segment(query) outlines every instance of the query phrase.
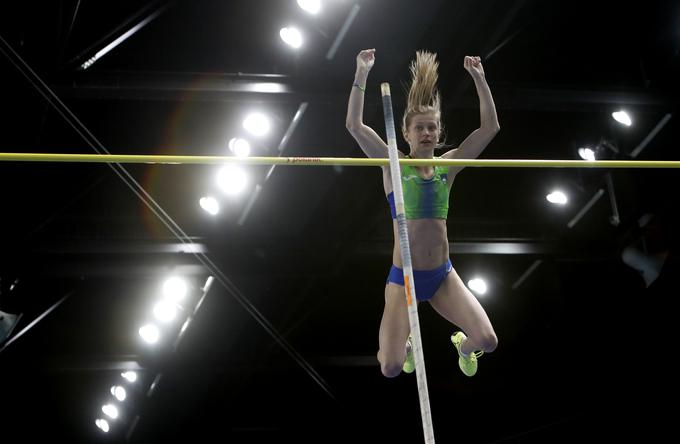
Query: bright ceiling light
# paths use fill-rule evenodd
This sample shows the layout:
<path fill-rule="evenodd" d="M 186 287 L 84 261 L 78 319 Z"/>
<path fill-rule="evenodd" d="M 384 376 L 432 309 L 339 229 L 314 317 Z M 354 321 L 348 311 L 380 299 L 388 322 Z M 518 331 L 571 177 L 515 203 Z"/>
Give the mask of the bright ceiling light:
<path fill-rule="evenodd" d="M 166 299 L 159 302 L 154 306 L 153 311 L 155 317 L 159 320 L 163 322 L 170 322 L 175 319 L 177 312 L 177 308 L 174 302 L 170 301 Z"/>
<path fill-rule="evenodd" d="M 562 205 L 566 204 L 568 200 L 567 197 L 562 191 L 556 190 L 547 195 L 546 198 L 548 201 L 554 204 Z"/>
<path fill-rule="evenodd" d="M 632 122 L 631 118 L 630 117 L 626 111 L 621 110 L 612 113 L 612 117 L 618 122 L 626 126 L 631 126 Z"/>
<path fill-rule="evenodd" d="M 595 153 L 591 148 L 587 147 L 583 147 L 578 149 L 578 153 L 579 155 L 583 160 L 594 161 L 596 160 Z"/>
<path fill-rule="evenodd" d="M 248 157 L 250 153 L 250 143 L 246 139 L 240 138 L 232 138 L 229 142 L 228 146 L 232 153 L 238 157 Z"/>
<path fill-rule="evenodd" d="M 119 412 L 116 406 L 110 403 L 103 406 L 102 405 L 102 410 L 104 414 L 105 414 L 111 418 L 114 419 L 118 418 L 119 414 Z"/>
<path fill-rule="evenodd" d="M 484 280 L 480 278 L 475 278 L 468 281 L 468 288 L 475 293 L 481 295 L 485 294 L 487 290 L 487 286 Z"/>
<path fill-rule="evenodd" d="M 199 200 L 199 204 L 203 210 L 212 215 L 217 215 L 220 209 L 218 201 L 214 198 L 209 196 L 205 196 L 207 197 L 203 197 Z"/>
<path fill-rule="evenodd" d="M 147 324 L 139 329 L 139 334 L 145 342 L 152 344 L 157 343 L 160 337 L 160 333 L 158 329 L 155 325 L 151 324 Z"/>
<path fill-rule="evenodd" d="M 317 14 L 321 8 L 321 4 L 320 0 L 296 0 L 300 8 L 311 14 Z"/>
<path fill-rule="evenodd" d="M 128 371 L 121 373 L 121 376 L 129 382 L 134 383 L 137 379 L 137 373 L 133 371 Z"/>
<path fill-rule="evenodd" d="M 262 136 L 268 133 L 270 127 L 270 123 L 268 118 L 264 114 L 258 113 L 251 113 L 245 118 L 243 122 L 243 126 L 247 131 L 256 136 Z"/>
<path fill-rule="evenodd" d="M 100 418 L 95 421 L 96 426 L 105 433 L 108 433 L 110 429 L 108 421 L 105 420 Z"/>
<path fill-rule="evenodd" d="M 117 385 L 111 387 L 111 392 L 114 397 L 119 401 L 123 402 L 126 398 L 126 391 L 124 387 Z"/>
<path fill-rule="evenodd" d="M 169 278 L 164 282 L 163 287 L 163 293 L 165 297 L 169 300 L 174 302 L 178 302 L 182 300 L 185 296 L 187 292 L 187 286 L 186 282 L 182 279 L 174 276 Z"/>
<path fill-rule="evenodd" d="M 280 29 L 280 36 L 283 41 L 290 46 L 296 49 L 302 47 L 302 36 L 300 32 L 297 28 L 291 27 L 285 27 Z"/>
<path fill-rule="evenodd" d="M 232 165 L 227 165 L 218 172 L 217 179 L 217 185 L 223 192 L 229 195 L 236 195 L 245 189 L 247 182 L 247 177 L 244 171 L 239 167 Z"/>

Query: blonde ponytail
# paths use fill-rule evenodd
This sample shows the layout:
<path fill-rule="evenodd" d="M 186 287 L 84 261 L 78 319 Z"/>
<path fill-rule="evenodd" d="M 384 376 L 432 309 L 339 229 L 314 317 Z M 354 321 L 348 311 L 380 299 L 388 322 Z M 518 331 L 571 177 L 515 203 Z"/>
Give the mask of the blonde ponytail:
<path fill-rule="evenodd" d="M 436 54 L 426 51 L 417 51 L 415 60 L 412 61 L 410 66 L 411 78 L 411 82 L 406 107 L 403 118 L 402 127 L 403 134 L 406 134 L 411 118 L 416 114 L 434 113 L 439 121 L 441 117 L 441 97 L 437 89 L 438 71 L 438 62 L 436 59 Z"/>

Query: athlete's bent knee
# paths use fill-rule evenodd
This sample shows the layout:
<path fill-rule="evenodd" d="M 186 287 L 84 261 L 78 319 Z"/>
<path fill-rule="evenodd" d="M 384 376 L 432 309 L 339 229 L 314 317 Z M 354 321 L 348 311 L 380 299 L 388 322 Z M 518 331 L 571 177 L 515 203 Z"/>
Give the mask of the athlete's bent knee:
<path fill-rule="evenodd" d="M 382 373 L 385 377 L 392 378 L 396 377 L 397 376 L 401 373 L 403 364 L 401 365 L 400 365 L 396 363 L 384 363 L 386 364 L 381 364 L 381 369 Z"/>

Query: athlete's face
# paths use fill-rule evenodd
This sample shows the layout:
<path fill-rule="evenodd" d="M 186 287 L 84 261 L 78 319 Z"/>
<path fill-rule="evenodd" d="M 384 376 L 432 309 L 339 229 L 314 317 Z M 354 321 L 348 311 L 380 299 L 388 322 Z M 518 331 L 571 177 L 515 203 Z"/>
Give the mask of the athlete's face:
<path fill-rule="evenodd" d="M 439 141 L 440 133 L 440 123 L 435 113 L 428 113 L 424 114 L 417 114 L 412 117 L 408 127 L 408 131 L 405 137 L 412 150 L 433 150 Z"/>

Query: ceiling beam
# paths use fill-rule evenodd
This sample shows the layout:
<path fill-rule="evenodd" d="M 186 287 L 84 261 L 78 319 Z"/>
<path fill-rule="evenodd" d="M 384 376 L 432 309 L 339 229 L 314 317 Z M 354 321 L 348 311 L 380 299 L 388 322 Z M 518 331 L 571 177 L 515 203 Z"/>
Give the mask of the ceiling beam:
<path fill-rule="evenodd" d="M 313 90 L 307 87 L 301 88 L 291 83 L 287 77 L 262 74 L 184 74 L 178 73 L 166 74 L 120 73 L 81 76 L 70 81 L 68 85 L 54 85 L 56 93 L 61 97 L 88 100 L 122 100 L 224 102 L 250 102 L 283 103 L 297 105 L 303 101 L 312 104 L 335 103 L 346 103 L 347 97 L 346 91 L 339 93 Z M 669 110 L 674 106 L 673 98 L 638 88 L 612 90 L 523 87 L 517 87 L 494 81 L 493 92 L 498 109 L 564 111 L 591 110 L 598 105 L 638 106 Z M 477 105 L 472 101 L 460 100 L 451 102 L 450 107 L 469 108 Z M 373 95 L 369 94 L 367 98 L 368 104 L 380 101 L 377 92 Z M 395 97 L 397 106 L 403 98 Z"/>
<path fill-rule="evenodd" d="M 449 242 L 449 251 L 451 255 L 519 255 L 546 256 L 564 260 L 600 260 L 608 255 L 610 248 L 606 243 L 599 244 L 591 242 L 581 245 L 574 243 L 565 244 L 554 241 L 505 241 L 481 240 L 479 241 L 461 241 Z M 358 244 L 354 253 L 364 255 L 392 255 L 393 243 L 389 241 L 368 242 L 364 241 Z"/>

